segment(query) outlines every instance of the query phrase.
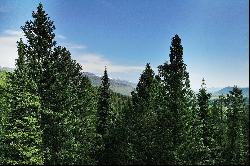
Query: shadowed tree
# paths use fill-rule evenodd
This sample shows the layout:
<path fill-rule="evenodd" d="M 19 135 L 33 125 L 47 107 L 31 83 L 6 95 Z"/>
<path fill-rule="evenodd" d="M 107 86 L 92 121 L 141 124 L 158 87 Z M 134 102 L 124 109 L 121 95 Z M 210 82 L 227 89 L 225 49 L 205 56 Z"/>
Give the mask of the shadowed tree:
<path fill-rule="evenodd" d="M 106 67 L 105 66 L 104 74 L 102 78 L 102 83 L 100 87 L 99 88 L 99 94 L 97 110 L 97 118 L 96 131 L 98 139 L 96 153 L 97 163 L 102 165 L 104 164 L 105 165 L 107 161 L 105 157 L 107 155 L 106 152 L 106 148 L 108 138 L 109 130 L 108 132 L 109 127 L 110 113 L 110 88 L 109 90 L 110 85 Z"/>
<path fill-rule="evenodd" d="M 154 77 L 154 72 L 151 68 L 150 64 L 147 62 L 145 69 L 141 75 L 139 81 L 135 90 L 131 93 L 132 97 L 133 110 L 130 116 L 132 123 L 127 125 L 130 129 L 129 138 L 131 140 L 130 144 L 132 145 L 133 150 L 133 154 L 131 154 L 131 161 L 135 164 L 152 164 L 155 162 L 154 153 L 153 155 L 154 148 L 153 144 L 156 136 L 154 132 L 156 125 L 156 115 L 154 107 L 154 101 L 156 81 Z"/>
<path fill-rule="evenodd" d="M 208 124 L 209 122 L 209 100 L 211 96 L 211 94 L 207 93 L 206 89 L 205 85 L 206 86 L 204 78 L 203 78 L 201 87 L 198 94 L 199 113 L 199 118 L 201 122 L 202 126 L 202 134 L 203 142 L 204 146 L 209 146 L 209 139 L 210 133 Z"/>
<path fill-rule="evenodd" d="M 226 142 L 225 137 L 225 129 L 227 128 L 226 125 L 225 120 L 226 122 L 225 107 L 225 96 L 220 95 L 219 98 L 214 100 L 212 104 L 211 111 L 211 115 L 210 119 L 209 124 L 212 130 L 210 134 L 212 139 L 210 142 L 211 149 L 211 159 L 210 159 L 213 164 L 222 164 L 223 162 L 223 160 L 222 153 Z"/>
<path fill-rule="evenodd" d="M 226 145 L 224 153 L 225 164 L 239 164 L 240 162 L 241 155 L 240 151 L 241 145 L 240 146 L 241 141 L 240 138 L 241 133 L 240 120 L 240 115 L 243 111 L 244 107 L 244 102 L 242 92 L 243 91 L 236 86 L 234 86 L 232 91 L 230 91 L 228 95 L 227 93 L 227 98 L 226 103 L 227 101 L 227 122 L 226 141 Z"/>
<path fill-rule="evenodd" d="M 200 162 L 206 164 L 212 163 L 210 151 L 211 147 L 211 135 L 212 129 L 209 127 L 211 127 L 210 120 L 211 119 L 209 109 L 209 99 L 211 98 L 211 94 L 209 93 L 207 93 L 206 86 L 204 78 L 202 80 L 202 84 L 198 94 L 197 93 L 198 107 L 198 120 L 199 124 L 196 129 L 196 131 L 199 131 L 200 129 L 199 138 L 195 141 L 199 142 L 199 145 L 203 145 L 200 148 L 199 152 Z M 202 140 L 202 144 L 198 141 Z"/>

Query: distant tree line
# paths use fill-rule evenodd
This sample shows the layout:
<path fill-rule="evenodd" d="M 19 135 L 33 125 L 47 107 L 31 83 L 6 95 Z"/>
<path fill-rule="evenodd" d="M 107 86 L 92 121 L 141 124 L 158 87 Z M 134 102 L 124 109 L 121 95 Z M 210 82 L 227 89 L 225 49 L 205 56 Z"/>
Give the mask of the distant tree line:
<path fill-rule="evenodd" d="M 211 95 L 207 92 L 204 78 L 198 94 L 194 93 L 190 87 L 189 74 L 186 69 L 186 65 L 183 60 L 183 49 L 180 37 L 176 34 L 172 39 L 168 62 L 158 66 L 158 74 L 154 73 L 149 63 L 146 66 L 140 77 L 136 89 L 131 93 L 132 97 L 122 95 L 112 92 L 109 88 L 109 81 L 107 69 L 105 68 L 101 86 L 97 88 L 92 86 L 89 80 L 82 72 L 81 65 L 71 58 L 71 54 L 65 47 L 57 46 L 54 33 L 55 27 L 40 3 L 36 11 L 32 13 L 33 20 L 28 21 L 21 27 L 27 40 L 26 44 L 21 38 L 17 43 L 18 57 L 14 72 L 7 72 L 0 77 L 0 164 L 21 164 L 54 165 L 59 164 L 74 165 L 109 165 L 113 164 L 122 165 L 182 165 L 186 164 L 193 165 L 242 164 L 249 165 L 249 108 L 244 101 L 242 92 L 236 85 L 227 96 L 223 96 L 211 102 Z"/>

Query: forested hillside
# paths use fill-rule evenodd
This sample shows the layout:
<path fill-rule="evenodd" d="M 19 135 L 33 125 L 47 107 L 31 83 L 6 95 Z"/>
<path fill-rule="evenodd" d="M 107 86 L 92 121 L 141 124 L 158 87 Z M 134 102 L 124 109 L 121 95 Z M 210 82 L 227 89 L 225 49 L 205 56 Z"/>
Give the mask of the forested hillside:
<path fill-rule="evenodd" d="M 88 77 L 83 74 L 81 65 L 71 58 L 71 53 L 64 46 L 58 46 L 55 40 L 55 25 L 43 8 L 41 2 L 32 15 L 32 20 L 26 22 L 21 28 L 26 39 L 20 39 L 17 43 L 18 58 L 16 62 L 16 69 L 12 72 L 0 72 L 0 164 L 8 164 L 71 165 L 75 164 L 80 165 L 181 165 L 208 165 L 249 164 L 249 106 L 244 103 L 242 90 L 235 86 L 228 94 L 210 102 L 211 94 L 206 91 L 205 79 L 201 80 L 201 87 L 197 95 L 191 90 L 189 77 L 183 57 L 183 48 L 181 38 L 177 35 L 173 36 L 170 44 L 170 53 L 164 64 L 159 64 L 157 74 L 153 70 L 148 62 L 140 76 L 138 84 L 130 96 L 124 96 L 110 90 L 111 84 L 108 74 L 109 69 L 103 66 L 104 73 L 102 77 L 100 86 L 94 87 Z"/>

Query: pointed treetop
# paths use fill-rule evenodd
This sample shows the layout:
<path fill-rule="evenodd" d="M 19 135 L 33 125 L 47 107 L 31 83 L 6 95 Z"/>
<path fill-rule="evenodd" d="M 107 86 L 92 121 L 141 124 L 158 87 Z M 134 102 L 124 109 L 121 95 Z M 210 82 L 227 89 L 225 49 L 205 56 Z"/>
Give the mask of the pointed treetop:
<path fill-rule="evenodd" d="M 17 45 L 18 51 L 18 59 L 16 59 L 16 65 L 17 69 L 21 69 L 21 71 L 24 67 L 25 59 L 25 45 L 22 40 L 22 38 L 19 39 L 21 40 L 17 42 L 18 46 Z"/>
<path fill-rule="evenodd" d="M 181 38 L 177 35 L 179 34 L 175 34 L 174 38 L 176 39 L 180 39 Z"/>
<path fill-rule="evenodd" d="M 198 98 L 199 96 L 200 100 L 203 100 L 205 97 L 208 101 L 210 99 L 211 95 L 210 93 L 207 93 L 205 80 L 203 77 L 201 87 L 199 90 Z"/>
<path fill-rule="evenodd" d="M 104 77 L 108 77 L 107 71 L 107 67 L 105 65 L 104 76 Z"/>
<path fill-rule="evenodd" d="M 40 2 L 38 6 L 37 7 L 37 11 L 41 11 L 39 12 L 43 11 L 43 6 L 41 2 Z M 33 12 L 34 14 L 34 11 Z"/>
<path fill-rule="evenodd" d="M 107 67 L 105 66 L 104 74 L 102 78 L 103 87 L 104 86 L 110 87 L 109 86 L 109 80 L 107 71 Z"/>
<path fill-rule="evenodd" d="M 175 43 L 179 45 L 181 44 L 181 38 L 176 34 L 172 39 L 172 44 Z"/>
<path fill-rule="evenodd" d="M 146 68 L 150 68 L 150 63 L 147 63 L 146 66 Z"/>
<path fill-rule="evenodd" d="M 37 6 L 43 8 L 43 6 L 41 2 L 39 2 L 39 6 Z"/>
<path fill-rule="evenodd" d="M 203 77 L 201 87 L 202 89 L 206 89 L 206 85 L 205 80 Z"/>
<path fill-rule="evenodd" d="M 170 56 L 170 61 L 171 65 L 173 63 L 183 63 L 183 48 L 181 44 L 181 40 L 179 36 L 176 34 L 172 39 L 171 45 L 170 48 L 170 53 L 169 58 Z"/>
<path fill-rule="evenodd" d="M 150 89 L 153 83 L 154 79 L 154 72 L 151 68 L 150 63 L 147 63 L 145 69 L 142 73 L 139 79 L 139 81 L 136 88 L 136 89 L 137 90 L 132 93 L 137 93 L 140 97 L 145 99 L 148 98 Z"/>
<path fill-rule="evenodd" d="M 21 28 L 24 32 L 25 36 L 30 44 L 33 43 L 31 44 L 37 45 L 38 39 L 40 43 L 41 42 L 46 43 L 47 47 L 51 47 L 56 45 L 56 41 L 54 41 L 55 36 L 54 32 L 55 28 L 54 23 L 50 18 L 43 8 L 43 7 L 42 3 L 39 3 L 39 4 L 36 11 L 33 11 L 32 14 L 33 20 L 27 21 L 25 25 L 23 26 L 21 26 Z"/>

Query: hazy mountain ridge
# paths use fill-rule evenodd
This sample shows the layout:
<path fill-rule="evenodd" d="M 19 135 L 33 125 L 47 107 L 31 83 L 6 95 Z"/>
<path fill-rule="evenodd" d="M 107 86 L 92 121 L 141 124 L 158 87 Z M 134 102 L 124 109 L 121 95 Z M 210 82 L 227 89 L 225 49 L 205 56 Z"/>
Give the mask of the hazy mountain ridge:
<path fill-rule="evenodd" d="M 125 80 L 111 79 L 110 80 L 110 89 L 115 92 L 125 95 L 130 96 L 132 91 L 135 89 L 136 85 L 136 84 L 130 82 Z M 95 74 L 88 72 L 84 72 L 83 74 L 87 76 L 90 80 L 92 84 L 92 85 L 97 87 L 101 85 L 101 77 L 95 75 Z"/>
<path fill-rule="evenodd" d="M 110 79 L 110 89 L 114 91 L 115 92 L 125 95 L 130 96 L 132 91 L 136 88 L 136 84 L 125 80 L 115 79 Z M 220 95 L 225 95 L 229 93 L 229 92 L 234 88 L 229 86 L 223 88 L 215 87 L 207 88 L 207 91 L 213 95 L 211 96 L 217 97 Z M 83 74 L 87 76 L 90 80 L 92 84 L 92 85 L 97 87 L 101 85 L 101 77 L 89 72 L 83 72 Z M 244 97 L 248 97 L 249 99 L 249 87 L 242 87 L 244 88 L 239 88 L 243 90 L 242 91 Z M 14 68 L 5 67 L 1 67 L 0 65 L 0 71 L 6 71 L 10 72 L 14 71 Z M 198 93 L 198 91 L 194 91 L 197 93 Z"/>
<path fill-rule="evenodd" d="M 135 89 L 136 85 L 137 84 L 124 80 L 114 79 L 110 79 L 110 89 L 115 92 L 120 93 L 120 94 L 130 96 L 132 91 Z M 83 74 L 87 76 L 90 80 L 92 85 L 96 87 L 100 86 L 101 84 L 101 77 L 98 76 L 92 73 L 88 72 L 83 72 Z M 0 65 L 0 71 L 14 72 L 14 68 L 5 67 L 1 67 Z"/>
<path fill-rule="evenodd" d="M 233 89 L 233 87 L 227 87 L 223 88 L 211 94 L 214 96 L 225 95 L 229 93 L 229 91 L 232 91 Z M 244 97 L 248 97 L 249 99 L 249 87 L 243 87 L 245 88 L 240 88 L 242 91 L 242 93 Z"/>

